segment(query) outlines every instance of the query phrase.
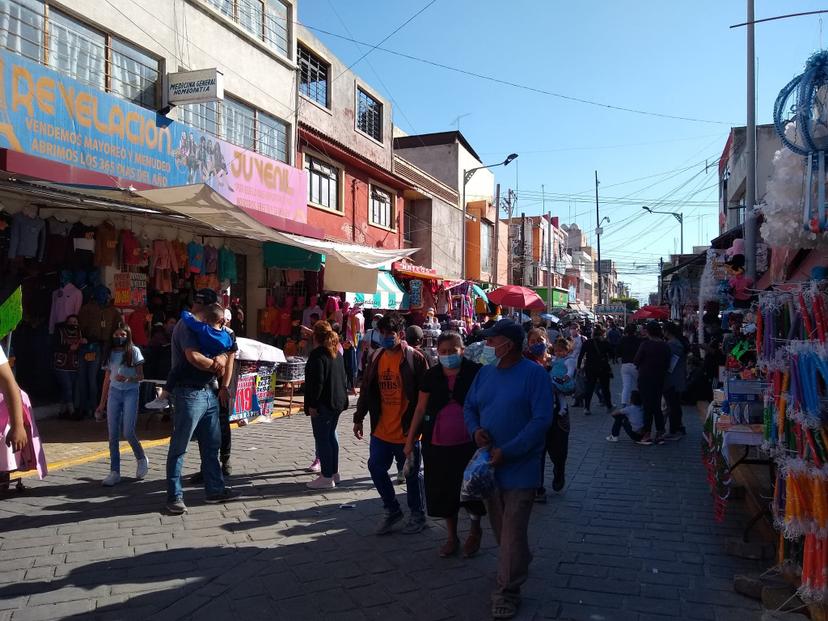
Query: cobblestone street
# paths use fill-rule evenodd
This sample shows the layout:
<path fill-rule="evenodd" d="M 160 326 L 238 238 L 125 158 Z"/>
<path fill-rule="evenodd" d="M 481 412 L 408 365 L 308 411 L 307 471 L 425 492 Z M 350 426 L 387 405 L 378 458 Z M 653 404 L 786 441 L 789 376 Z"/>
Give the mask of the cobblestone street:
<path fill-rule="evenodd" d="M 439 559 L 436 550 L 444 539 L 443 525 L 434 522 L 420 535 L 373 536 L 382 509 L 367 472 L 367 442 L 353 439 L 347 414 L 340 426 L 343 484 L 328 494 L 312 493 L 303 487 L 309 476 L 302 471 L 313 458 L 310 424 L 303 415 L 233 430 L 233 486 L 242 491 L 242 500 L 223 506 L 204 505 L 202 489 L 189 488 L 185 497 L 190 513 L 182 517 L 163 515 L 165 446 L 149 449 L 151 475 L 141 484 L 129 478 L 112 490 L 99 486 L 108 466 L 101 461 L 57 471 L 41 483 L 27 478 L 28 492 L 0 501 L 0 620 L 93 619 L 324 619 L 328 621 L 374 619 L 489 619 L 489 595 L 494 583 L 496 551 L 487 525 L 482 553 L 472 559 Z M 758 605 L 731 591 L 733 573 L 760 569 L 756 563 L 734 559 L 723 552 L 726 540 L 740 535 L 744 517 L 738 505 L 731 506 L 726 524 L 716 525 L 700 456 L 698 415 L 688 408 L 685 413 L 690 435 L 678 443 L 642 448 L 623 438 L 616 445 L 604 441 L 611 423 L 604 413 L 586 417 L 574 409 L 567 488 L 546 505 L 536 505 L 530 527 L 535 557 L 518 619 L 652 620 L 673 618 L 721 621 L 759 618 Z M 198 451 L 193 445 L 186 472 L 193 472 Z M 125 459 L 124 471 L 132 471 L 132 456 Z"/>

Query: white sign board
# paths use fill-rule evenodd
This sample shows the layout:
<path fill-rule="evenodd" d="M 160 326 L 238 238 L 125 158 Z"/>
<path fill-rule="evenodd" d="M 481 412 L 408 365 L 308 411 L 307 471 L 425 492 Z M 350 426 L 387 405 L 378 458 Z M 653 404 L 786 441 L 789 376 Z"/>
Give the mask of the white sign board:
<path fill-rule="evenodd" d="M 626 306 L 623 304 L 610 304 L 606 305 L 596 305 L 594 308 L 594 312 L 598 314 L 626 314 Z"/>
<path fill-rule="evenodd" d="M 178 105 L 209 102 L 224 99 L 223 74 L 215 68 L 167 74 L 168 87 L 167 91 L 169 104 Z"/>

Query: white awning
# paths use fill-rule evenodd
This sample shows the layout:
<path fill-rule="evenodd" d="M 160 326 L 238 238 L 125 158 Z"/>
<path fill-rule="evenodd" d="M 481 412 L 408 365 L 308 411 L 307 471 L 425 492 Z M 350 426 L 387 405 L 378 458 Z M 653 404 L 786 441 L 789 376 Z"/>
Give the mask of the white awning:
<path fill-rule="evenodd" d="M 417 252 L 420 248 L 394 249 L 384 249 L 330 241 L 318 240 L 288 233 L 276 232 L 281 237 L 280 242 L 288 245 L 301 247 L 325 255 L 329 257 L 333 256 L 344 262 L 362 267 L 378 269 L 401 258 L 410 256 Z"/>

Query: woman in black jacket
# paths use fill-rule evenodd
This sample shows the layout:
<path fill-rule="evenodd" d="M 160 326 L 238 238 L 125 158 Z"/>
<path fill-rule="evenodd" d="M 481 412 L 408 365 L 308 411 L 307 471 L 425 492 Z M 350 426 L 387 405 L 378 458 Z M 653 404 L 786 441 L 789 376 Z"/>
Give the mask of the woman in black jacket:
<path fill-rule="evenodd" d="M 425 488 L 427 509 L 430 516 L 445 518 L 449 540 L 438 550 L 441 557 L 453 556 L 460 546 L 457 532 L 459 509 L 463 505 L 471 518 L 470 532 L 463 548 L 463 555 L 470 558 L 480 549 L 482 533 L 480 519 L 486 512 L 482 501 L 460 502 L 460 494 L 464 471 L 476 448 L 465 426 L 463 408 L 466 395 L 481 366 L 464 358 L 462 338 L 457 332 L 447 331 L 438 336 L 437 346 L 439 364 L 429 369 L 425 374 L 405 447 L 406 456 L 411 454 L 418 436 L 422 433 Z"/>
<path fill-rule="evenodd" d="M 609 343 L 605 340 L 603 326 L 595 325 L 593 331 L 593 337 L 585 342 L 581 350 L 578 365 L 585 372 L 586 384 L 584 399 L 584 414 L 591 414 L 590 405 L 596 386 L 600 386 L 606 402 L 607 411 L 612 413 L 613 409 L 610 387 L 611 369 L 610 365 L 611 349 Z"/>
<path fill-rule="evenodd" d="M 348 401 L 346 385 L 347 381 L 343 357 L 338 352 L 339 339 L 327 321 L 318 321 L 313 327 L 313 341 L 316 346 L 309 355 L 305 370 L 305 392 L 304 405 L 306 414 L 310 415 L 317 453 L 321 467 L 321 475 L 306 485 L 312 489 L 331 489 L 341 480 L 338 470 L 339 448 L 336 429 L 340 415 L 348 406 Z"/>

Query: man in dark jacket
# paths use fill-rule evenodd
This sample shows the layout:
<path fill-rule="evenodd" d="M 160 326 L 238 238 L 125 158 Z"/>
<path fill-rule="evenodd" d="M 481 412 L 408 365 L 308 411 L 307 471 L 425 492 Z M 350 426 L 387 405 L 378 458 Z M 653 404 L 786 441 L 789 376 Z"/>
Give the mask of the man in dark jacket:
<path fill-rule="evenodd" d="M 354 418 L 354 434 L 359 439 L 363 438 L 363 422 L 366 414 L 370 415 L 371 431 L 368 466 L 373 482 L 383 501 L 386 514 L 376 533 L 380 535 L 390 533 L 394 525 L 404 517 L 387 471 L 395 459 L 402 462 L 408 433 L 427 366 L 426 360 L 419 351 L 400 342 L 406 324 L 400 315 L 395 313 L 382 317 L 377 328 L 382 338 L 381 347 L 368 359 Z M 420 470 L 421 450 L 418 441 L 411 455 L 413 462 L 406 480 L 408 504 L 411 515 L 402 531 L 407 534 L 421 532 L 425 525 L 423 476 Z"/>

